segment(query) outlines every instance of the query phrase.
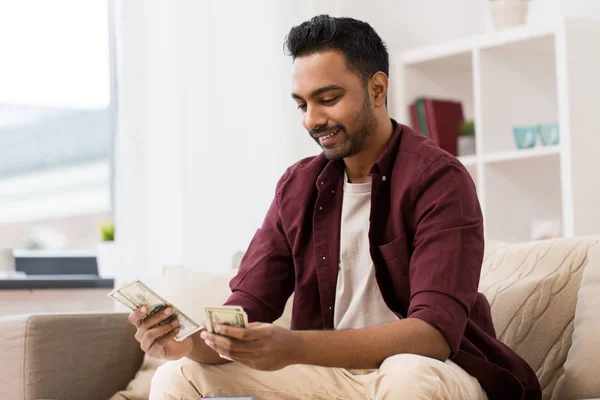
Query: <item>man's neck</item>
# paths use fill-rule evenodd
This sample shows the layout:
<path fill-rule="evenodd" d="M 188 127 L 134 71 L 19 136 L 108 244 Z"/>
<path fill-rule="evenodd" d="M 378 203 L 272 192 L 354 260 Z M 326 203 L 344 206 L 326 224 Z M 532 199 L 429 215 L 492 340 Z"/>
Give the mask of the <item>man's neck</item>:
<path fill-rule="evenodd" d="M 350 182 L 355 183 L 365 183 L 370 181 L 369 171 L 371 167 L 379 157 L 386 147 L 393 132 L 393 126 L 391 121 L 388 117 L 385 122 L 377 125 L 377 131 L 368 137 L 368 141 L 362 151 L 350 157 L 344 158 L 345 168 Z"/>

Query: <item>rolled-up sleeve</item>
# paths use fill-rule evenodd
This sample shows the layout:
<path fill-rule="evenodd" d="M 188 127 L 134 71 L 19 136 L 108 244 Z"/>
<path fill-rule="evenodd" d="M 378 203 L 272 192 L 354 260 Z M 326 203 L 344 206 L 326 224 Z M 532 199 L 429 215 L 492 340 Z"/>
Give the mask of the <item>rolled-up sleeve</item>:
<path fill-rule="evenodd" d="M 249 322 L 273 322 L 282 315 L 287 300 L 293 292 L 295 279 L 292 254 L 284 233 L 276 195 L 268 211 L 261 228 L 257 230 L 240 265 L 239 273 L 229 282 L 232 294 L 225 304 L 242 306 L 248 315 Z"/>
<path fill-rule="evenodd" d="M 439 330 L 445 337 L 451 349 L 450 359 L 454 356 L 459 349 L 471 307 L 476 299 L 477 295 L 484 249 L 483 228 L 483 221 L 475 187 L 469 174 L 459 162 L 448 156 L 442 156 L 431 162 L 415 186 L 414 216 L 415 220 L 414 247 L 410 262 L 409 274 L 411 293 L 408 317 L 424 320 Z"/>

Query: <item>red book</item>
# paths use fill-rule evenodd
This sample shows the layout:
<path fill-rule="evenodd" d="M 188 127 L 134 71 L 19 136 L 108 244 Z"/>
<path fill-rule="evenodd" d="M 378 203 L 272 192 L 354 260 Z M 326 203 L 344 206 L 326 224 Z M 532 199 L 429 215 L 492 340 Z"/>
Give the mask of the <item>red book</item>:
<path fill-rule="evenodd" d="M 419 121 L 417 112 L 416 105 L 415 103 L 412 103 L 409 108 L 411 129 L 412 128 L 417 131 L 420 131 Z"/>
<path fill-rule="evenodd" d="M 460 131 L 460 127 L 464 119 L 462 103 L 450 100 L 425 99 L 424 106 L 429 133 L 429 137 L 433 140 L 442 148 L 454 156 L 457 156 L 457 144 Z"/>

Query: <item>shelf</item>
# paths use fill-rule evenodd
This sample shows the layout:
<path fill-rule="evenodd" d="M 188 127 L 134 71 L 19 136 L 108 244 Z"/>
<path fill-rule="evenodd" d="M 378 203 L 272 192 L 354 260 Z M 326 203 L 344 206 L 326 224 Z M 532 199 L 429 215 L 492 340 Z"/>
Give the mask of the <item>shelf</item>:
<path fill-rule="evenodd" d="M 518 44 L 526 44 L 532 40 L 536 40 L 540 38 L 552 36 L 557 31 L 557 27 L 552 25 L 537 25 L 527 26 L 516 27 L 509 29 L 494 32 L 488 35 L 483 36 L 477 47 L 483 49 L 499 48 L 504 46 Z"/>
<path fill-rule="evenodd" d="M 479 158 L 481 158 L 482 162 L 487 164 L 492 163 L 508 162 L 512 161 L 559 155 L 561 151 L 560 145 L 553 146 L 540 146 L 529 149 L 522 149 L 488 154 L 480 157 L 476 155 L 469 155 L 456 157 L 466 167 L 473 167 L 477 165 Z"/>
<path fill-rule="evenodd" d="M 493 163 L 485 166 L 484 171 L 486 211 L 485 219 L 487 237 L 508 242 L 518 242 L 530 240 L 532 236 L 532 226 L 536 221 L 555 220 L 560 220 L 562 215 L 560 161 L 559 157 L 526 157 L 517 162 Z"/>
<path fill-rule="evenodd" d="M 410 120 L 409 106 L 418 97 L 444 98 L 462 101 L 465 119 L 473 119 L 475 123 L 476 153 L 457 157 L 475 181 L 483 213 L 487 238 L 515 242 L 529 240 L 540 223 L 559 222 L 565 236 L 597 234 L 600 223 L 600 190 L 590 190 L 590 182 L 600 181 L 596 150 L 600 145 L 594 108 L 600 101 L 600 53 L 595 51 L 600 33 L 600 22 L 591 20 L 564 18 L 546 26 L 527 25 L 401 52 L 397 57 L 398 81 L 394 84 L 392 113 L 405 123 Z M 517 149 L 514 138 L 514 128 L 541 124 L 558 124 L 561 145 L 543 146 L 539 137 L 532 149 Z"/>
<path fill-rule="evenodd" d="M 485 133 L 483 140 L 483 154 L 511 152 L 515 148 L 513 130 L 514 126 L 527 126 L 559 122 L 555 46 L 554 35 L 531 38 L 524 41 L 507 44 L 501 47 L 491 47 L 480 52 L 480 105 L 481 120 L 479 125 Z"/>
<path fill-rule="evenodd" d="M 463 105 L 464 116 L 468 119 L 474 119 L 473 82 L 473 56 L 471 51 L 421 64 L 414 64 L 404 67 L 398 75 L 402 77 L 404 83 L 401 91 L 397 94 L 400 98 L 398 103 L 395 107 L 395 115 L 401 116 L 399 120 L 409 124 L 410 118 L 407 106 L 420 97 L 425 97 L 460 101 Z"/>
<path fill-rule="evenodd" d="M 495 163 L 506 162 L 516 160 L 531 159 L 533 158 L 551 156 L 560 154 L 560 145 L 554 146 L 536 147 L 529 149 L 522 149 L 510 151 L 489 154 L 482 156 L 483 163 Z"/>
<path fill-rule="evenodd" d="M 454 62 L 463 58 L 471 52 L 473 47 L 471 41 L 467 40 L 462 40 L 450 44 L 420 48 L 415 50 L 408 51 L 400 55 L 400 62 L 407 66 L 413 66 L 425 63 L 435 62 L 439 62 L 442 60 L 450 60 L 450 62 Z"/>
<path fill-rule="evenodd" d="M 465 156 L 459 156 L 458 159 L 465 167 L 469 167 L 474 166 L 477 164 L 477 156 L 475 155 L 467 155 Z"/>
<path fill-rule="evenodd" d="M 487 49 L 511 44 L 541 37 L 553 35 L 556 30 L 555 26 L 535 26 L 529 26 L 517 27 L 480 35 L 469 38 L 464 38 L 448 42 L 419 48 L 401 53 L 400 60 L 405 65 L 411 65 L 437 61 L 442 59 L 454 57 L 470 52 L 476 49 Z"/>

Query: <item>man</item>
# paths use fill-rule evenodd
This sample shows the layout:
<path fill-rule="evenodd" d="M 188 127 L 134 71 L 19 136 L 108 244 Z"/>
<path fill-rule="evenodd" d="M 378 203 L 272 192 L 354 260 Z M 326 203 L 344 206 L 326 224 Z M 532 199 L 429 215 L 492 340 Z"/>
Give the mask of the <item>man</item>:
<path fill-rule="evenodd" d="M 386 105 L 388 89 L 388 56 L 384 43 L 368 24 L 353 19 L 319 16 L 291 29 L 285 43 L 294 61 L 292 97 L 300 110 L 304 127 L 323 150 L 321 155 L 303 160 L 289 168 L 278 183 L 274 199 L 261 228 L 256 233 L 241 264 L 238 275 L 231 281 L 232 294 L 226 304 L 243 306 L 252 322 L 247 329 L 221 326 L 217 335 L 203 331 L 179 343 L 174 341 L 178 323 L 151 329 L 168 315 L 154 315 L 144 320 L 145 308 L 132 313 L 129 320 L 138 327 L 136 337 L 144 351 L 153 356 L 174 360 L 159 369 L 153 379 L 151 399 L 190 399 L 208 396 L 253 396 L 259 399 L 330 399 L 339 398 L 414 399 L 538 399 L 542 397 L 536 376 L 524 361 L 496 339 L 486 297 L 477 292 L 484 247 L 482 218 L 475 187 L 467 171 L 456 159 L 413 130 L 390 119 Z M 292 331 L 270 324 L 279 317 L 294 292 Z M 227 363 L 219 353 L 236 361 Z"/>

